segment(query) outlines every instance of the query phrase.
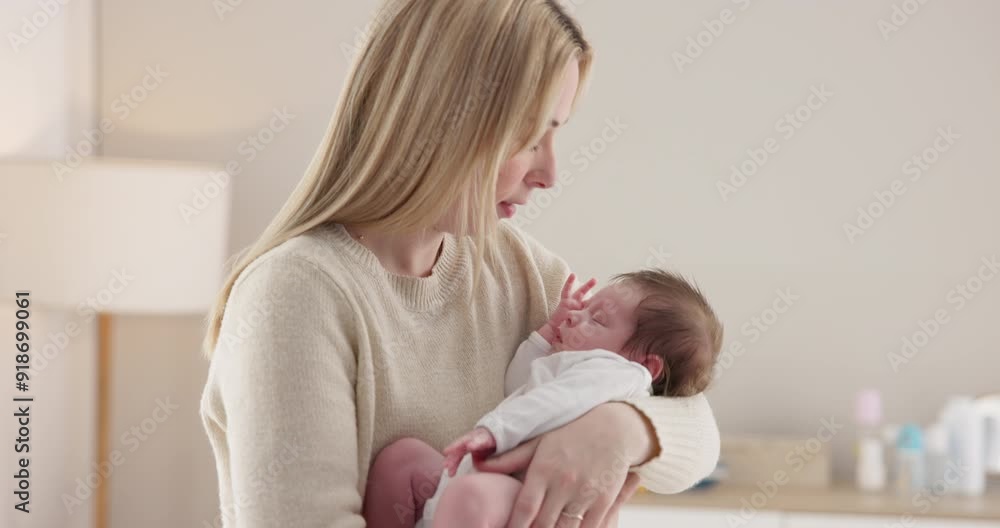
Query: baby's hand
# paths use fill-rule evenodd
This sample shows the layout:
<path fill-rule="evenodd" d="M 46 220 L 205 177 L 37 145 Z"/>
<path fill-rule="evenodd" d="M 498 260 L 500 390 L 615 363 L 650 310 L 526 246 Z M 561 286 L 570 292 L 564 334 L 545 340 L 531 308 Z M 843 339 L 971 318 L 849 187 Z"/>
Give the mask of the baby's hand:
<path fill-rule="evenodd" d="M 493 453 L 496 449 L 496 441 L 492 433 L 487 429 L 482 427 L 478 427 L 473 430 L 463 435 L 443 450 L 445 457 L 444 466 L 448 471 L 449 476 L 454 476 L 460 463 L 462 458 L 468 453 L 472 453 L 475 458 L 484 458 Z"/>
<path fill-rule="evenodd" d="M 589 291 L 596 285 L 597 280 L 592 278 L 581 286 L 573 293 L 572 288 L 576 278 L 575 274 L 571 273 L 567 279 L 562 290 L 560 302 L 556 309 L 551 316 L 546 326 L 546 332 L 541 334 L 551 343 L 556 331 L 563 322 L 568 318 L 571 311 L 583 309 L 586 305 L 584 298 Z"/>

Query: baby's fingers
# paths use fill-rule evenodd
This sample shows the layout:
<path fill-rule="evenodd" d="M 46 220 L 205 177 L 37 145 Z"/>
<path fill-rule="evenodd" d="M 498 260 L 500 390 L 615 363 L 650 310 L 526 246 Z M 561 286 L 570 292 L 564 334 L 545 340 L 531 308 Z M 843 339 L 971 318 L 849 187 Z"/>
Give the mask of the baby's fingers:
<path fill-rule="evenodd" d="M 597 282 L 596 278 L 592 278 L 583 285 L 578 289 L 574 295 L 575 300 L 582 302 L 585 295 L 595 286 Z"/>
<path fill-rule="evenodd" d="M 454 476 L 457 470 L 457 468 L 460 458 L 454 455 L 447 455 L 444 461 L 444 466 L 447 471 L 449 476 Z"/>
<path fill-rule="evenodd" d="M 561 293 L 561 298 L 564 299 L 569 298 L 572 292 L 572 287 L 575 282 L 576 277 L 574 273 L 571 273 L 566 280 Z"/>
<path fill-rule="evenodd" d="M 442 452 L 447 456 L 456 455 L 454 454 L 464 452 L 466 444 L 468 443 L 468 438 L 462 437 L 451 444 L 444 448 Z"/>

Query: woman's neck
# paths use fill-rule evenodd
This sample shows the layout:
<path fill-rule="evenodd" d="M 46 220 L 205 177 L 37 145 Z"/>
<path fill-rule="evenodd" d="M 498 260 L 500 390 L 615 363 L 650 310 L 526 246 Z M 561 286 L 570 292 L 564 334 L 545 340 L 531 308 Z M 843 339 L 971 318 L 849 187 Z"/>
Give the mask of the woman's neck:
<path fill-rule="evenodd" d="M 387 234 L 346 224 L 345 228 L 351 236 L 375 255 L 381 264 L 387 271 L 399 275 L 417 277 L 430 277 L 433 267 L 438 259 L 443 248 L 444 234 L 434 230 L 423 234 Z"/>

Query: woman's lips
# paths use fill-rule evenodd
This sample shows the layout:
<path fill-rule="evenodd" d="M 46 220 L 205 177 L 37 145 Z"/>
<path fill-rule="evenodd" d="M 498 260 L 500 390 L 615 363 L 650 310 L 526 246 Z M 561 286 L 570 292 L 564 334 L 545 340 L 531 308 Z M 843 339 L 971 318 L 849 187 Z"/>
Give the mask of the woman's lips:
<path fill-rule="evenodd" d="M 499 215 L 503 218 L 510 218 L 514 216 L 516 212 L 516 206 L 508 202 L 502 202 L 498 205 L 498 209 Z"/>

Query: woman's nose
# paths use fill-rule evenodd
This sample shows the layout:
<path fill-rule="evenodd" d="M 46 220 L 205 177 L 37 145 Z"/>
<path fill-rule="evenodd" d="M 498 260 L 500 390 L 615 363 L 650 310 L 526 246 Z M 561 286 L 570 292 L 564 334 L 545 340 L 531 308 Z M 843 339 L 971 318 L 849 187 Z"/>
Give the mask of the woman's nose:
<path fill-rule="evenodd" d="M 530 186 L 542 189 L 548 189 L 554 186 L 556 179 L 554 170 L 544 169 L 541 170 L 537 170 L 529 175 L 528 182 Z"/>
<path fill-rule="evenodd" d="M 547 139 L 542 142 L 539 154 L 538 164 L 534 168 L 528 175 L 526 179 L 527 183 L 532 187 L 544 189 L 552 188 L 556 181 L 556 173 L 555 154 L 552 139 Z"/>

